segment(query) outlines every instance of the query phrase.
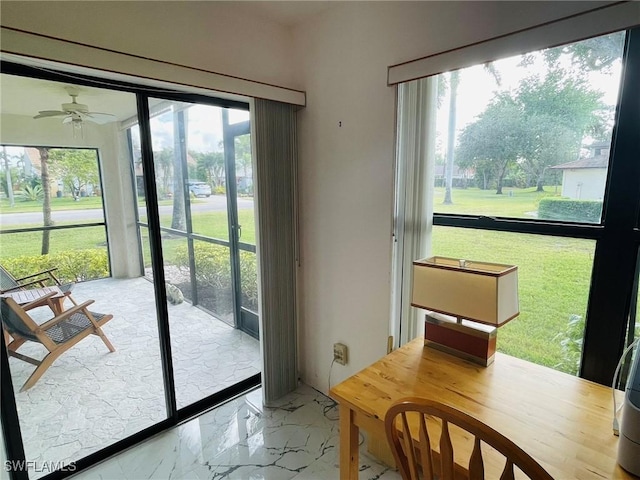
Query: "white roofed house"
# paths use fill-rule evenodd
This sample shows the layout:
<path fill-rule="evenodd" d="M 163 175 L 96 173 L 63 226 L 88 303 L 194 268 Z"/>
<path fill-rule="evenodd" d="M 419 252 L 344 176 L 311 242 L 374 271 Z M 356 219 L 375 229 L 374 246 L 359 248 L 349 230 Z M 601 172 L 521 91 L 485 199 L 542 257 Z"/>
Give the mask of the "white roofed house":
<path fill-rule="evenodd" d="M 589 146 L 589 156 L 567 163 L 550 167 L 553 169 L 562 170 L 563 174 L 562 183 L 562 196 L 576 200 L 602 200 L 604 195 L 609 159 L 609 143 L 599 142 Z"/>

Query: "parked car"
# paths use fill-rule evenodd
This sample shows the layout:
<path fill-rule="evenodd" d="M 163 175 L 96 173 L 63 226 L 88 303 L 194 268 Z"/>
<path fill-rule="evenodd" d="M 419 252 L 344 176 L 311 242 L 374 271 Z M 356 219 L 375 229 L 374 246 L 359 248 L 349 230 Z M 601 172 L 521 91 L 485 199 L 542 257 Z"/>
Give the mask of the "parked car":
<path fill-rule="evenodd" d="M 189 192 L 196 197 L 202 197 L 200 196 L 211 197 L 212 191 L 210 185 L 204 182 L 198 181 L 189 181 L 188 184 Z"/>

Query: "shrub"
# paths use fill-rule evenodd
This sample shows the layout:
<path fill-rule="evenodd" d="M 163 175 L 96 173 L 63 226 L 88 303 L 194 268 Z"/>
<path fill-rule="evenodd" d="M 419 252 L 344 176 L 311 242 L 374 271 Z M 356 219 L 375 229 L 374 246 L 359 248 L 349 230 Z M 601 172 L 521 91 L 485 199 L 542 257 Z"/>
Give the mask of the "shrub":
<path fill-rule="evenodd" d="M 603 204 L 601 201 L 582 200 L 574 200 L 563 198 L 544 198 L 540 200 L 538 208 L 538 218 L 543 219 L 573 221 L 595 223 L 599 223 Z"/>
<path fill-rule="evenodd" d="M 26 185 L 19 194 L 19 198 L 23 201 L 43 201 L 44 193 L 41 185 L 29 186 L 31 185 Z"/>
<path fill-rule="evenodd" d="M 242 305 L 256 312 L 258 311 L 258 279 L 256 254 L 248 251 L 240 251 L 240 265 L 242 289 Z"/>
<path fill-rule="evenodd" d="M 84 250 L 73 250 L 52 254 L 33 256 L 21 256 L 3 260 L 3 266 L 15 277 L 21 277 L 52 268 L 57 268 L 55 273 L 62 283 L 76 282 L 109 277 L 109 269 L 106 249 L 86 249 Z"/>
<path fill-rule="evenodd" d="M 231 277 L 231 265 L 228 247 L 206 243 L 196 243 L 194 247 L 194 257 L 196 268 L 196 280 L 199 288 L 210 287 L 213 291 L 207 296 L 222 296 L 232 288 Z M 246 307 L 257 311 L 257 303 L 258 295 L 257 278 L 256 255 L 250 252 L 242 251 L 240 255 L 240 272 L 242 284 L 242 304 Z M 190 268 L 188 247 L 184 244 L 176 248 L 174 260 L 178 268 L 184 273 L 188 273 Z M 217 298 L 218 309 L 224 300 Z"/>

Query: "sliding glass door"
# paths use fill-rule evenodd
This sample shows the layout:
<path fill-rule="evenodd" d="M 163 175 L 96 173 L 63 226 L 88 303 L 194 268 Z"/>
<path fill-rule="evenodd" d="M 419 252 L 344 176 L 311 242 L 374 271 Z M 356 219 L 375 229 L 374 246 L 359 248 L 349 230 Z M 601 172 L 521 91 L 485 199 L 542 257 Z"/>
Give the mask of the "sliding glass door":
<path fill-rule="evenodd" d="M 0 161 L 0 262 L 14 278 L 56 267 L 59 281 L 73 285 L 71 298 L 63 297 L 58 310 L 23 303 L 33 335 L 20 326 L 20 303 L 2 301 L 2 426 L 11 478 L 40 478 L 71 474 L 260 383 L 261 366 L 257 324 L 257 285 L 250 130 L 248 104 L 82 77 L 70 77 L 3 62 Z M 101 314 L 102 331 L 76 342 L 77 324 L 66 328 L 67 310 L 87 308 Z M 53 317 L 63 325 L 48 341 L 39 332 Z M 50 362 L 46 355 L 58 344 L 66 348 Z M 8 296 L 3 271 L 2 296 Z M 28 383 L 36 368 L 43 373 Z"/>
<path fill-rule="evenodd" d="M 256 309 L 247 299 L 257 297 L 251 164 L 248 111 L 236 108 L 149 98 L 151 138 L 162 242 L 163 262 L 178 408 L 191 404 L 259 372 L 259 350 L 257 322 L 251 315 Z M 244 177 L 238 178 L 237 158 L 245 162 L 240 167 Z M 237 208 L 241 199 L 243 210 Z M 245 249 L 240 256 L 241 243 Z"/>
<path fill-rule="evenodd" d="M 140 252 L 134 247 L 138 242 L 135 207 L 129 194 L 131 158 L 125 122 L 137 121 L 137 101 L 136 94 L 83 85 L 70 86 L 68 79 L 55 81 L 8 74 L 3 63 L 1 124 L 2 194 L 0 201 L 0 263 L 2 267 L 2 293 L 3 359 L 2 390 L 3 430 L 13 432 L 6 444 L 13 462 L 8 468 L 13 474 L 28 474 L 29 478 L 39 478 L 59 469 L 72 473 L 84 458 L 168 419 L 153 285 L 139 276 Z M 58 299 L 54 309 L 41 300 L 49 287 Z M 8 403 L 15 404 L 16 417 L 8 417 Z M 19 445 L 24 452 L 24 464 L 14 454 Z M 100 331 L 91 326 L 90 320 L 98 321 Z M 49 269 L 53 275 L 32 275 Z M 12 280 L 33 276 L 12 286 Z M 64 286 L 56 291 L 58 281 Z"/>

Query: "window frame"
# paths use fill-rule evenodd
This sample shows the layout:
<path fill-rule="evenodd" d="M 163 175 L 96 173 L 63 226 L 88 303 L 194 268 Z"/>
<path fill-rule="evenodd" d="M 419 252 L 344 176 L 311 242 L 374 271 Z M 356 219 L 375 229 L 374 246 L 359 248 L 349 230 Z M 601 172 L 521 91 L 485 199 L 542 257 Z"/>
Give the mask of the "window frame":
<path fill-rule="evenodd" d="M 615 118 L 602 214 L 600 224 L 574 223 L 528 219 L 437 213 L 433 213 L 433 226 L 442 226 L 591 239 L 596 241 L 594 260 L 586 318 L 586 323 L 580 373 L 580 377 L 610 386 L 619 359 L 624 349 L 627 336 L 631 300 L 636 275 L 636 259 L 640 245 L 640 231 L 638 227 L 640 208 L 640 142 L 637 137 L 640 130 L 640 102 L 636 99 L 637 87 L 640 83 L 640 26 L 626 31 L 623 59 L 623 71 Z"/>
<path fill-rule="evenodd" d="M 52 145 L 26 145 L 11 143 L 1 145 L 9 147 L 34 148 L 43 148 L 63 150 L 90 150 L 95 152 L 98 175 L 98 180 L 100 187 L 100 195 L 102 202 L 102 207 L 103 221 L 79 223 L 73 223 L 62 225 L 37 226 L 18 228 L 4 228 L 0 225 L 0 240 L 2 235 L 18 234 L 25 233 L 38 233 L 46 231 L 52 232 L 53 231 L 99 227 L 103 227 L 104 231 L 107 255 L 107 266 L 110 278 L 111 274 L 111 262 L 108 225 L 106 219 L 102 169 L 102 162 L 99 148 L 95 147 L 68 147 Z"/>

